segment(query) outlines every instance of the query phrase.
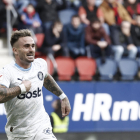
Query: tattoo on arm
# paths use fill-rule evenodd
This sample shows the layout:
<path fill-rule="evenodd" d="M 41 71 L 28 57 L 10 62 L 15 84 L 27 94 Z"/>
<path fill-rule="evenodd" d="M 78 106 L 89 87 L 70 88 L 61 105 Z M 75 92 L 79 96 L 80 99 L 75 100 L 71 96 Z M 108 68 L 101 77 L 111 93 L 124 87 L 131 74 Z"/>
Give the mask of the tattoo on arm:
<path fill-rule="evenodd" d="M 63 92 L 56 82 L 55 81 L 51 75 L 48 75 L 44 80 L 44 87 L 51 92 L 57 96 L 60 96 Z"/>
<path fill-rule="evenodd" d="M 6 86 L 0 85 L 0 103 L 4 103 L 19 95 L 21 92 L 21 91 L 20 87 L 16 86 L 18 87 L 8 88 L 4 87 Z"/>

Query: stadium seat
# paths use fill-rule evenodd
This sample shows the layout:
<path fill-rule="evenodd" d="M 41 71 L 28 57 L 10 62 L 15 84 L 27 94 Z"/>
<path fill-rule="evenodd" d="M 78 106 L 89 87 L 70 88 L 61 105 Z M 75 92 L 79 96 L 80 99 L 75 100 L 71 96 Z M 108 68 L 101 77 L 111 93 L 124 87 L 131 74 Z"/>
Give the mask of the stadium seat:
<path fill-rule="evenodd" d="M 92 76 L 94 76 L 96 72 L 96 61 L 94 59 L 85 57 L 80 57 L 75 60 L 77 69 L 80 77 L 79 76 L 79 80 L 84 81 L 91 81 L 92 80 Z"/>
<path fill-rule="evenodd" d="M 56 59 L 57 67 L 58 79 L 61 81 L 70 81 L 72 76 L 74 75 L 75 71 L 75 63 L 73 59 L 66 57 L 57 57 Z"/>
<path fill-rule="evenodd" d="M 130 80 L 128 81 L 133 80 L 134 80 L 134 78 L 136 75 L 138 71 L 138 64 L 135 60 L 129 59 L 123 59 L 121 60 L 120 60 L 119 64 L 119 68 L 121 75 L 121 79 L 124 80 Z"/>
<path fill-rule="evenodd" d="M 73 9 L 64 9 L 66 10 L 62 10 L 58 12 L 59 18 L 63 25 L 65 25 L 71 22 L 71 17 L 76 14 L 76 11 Z"/>
<path fill-rule="evenodd" d="M 42 46 L 44 39 L 45 35 L 42 33 L 38 33 L 40 34 L 35 34 L 37 40 L 37 44 L 36 42 L 37 45 L 37 48 L 40 48 Z"/>
<path fill-rule="evenodd" d="M 110 81 L 108 80 L 113 80 L 113 78 L 117 71 L 117 64 L 114 60 L 110 59 L 107 59 L 107 57 L 105 63 L 101 63 L 101 59 L 97 59 L 96 61 L 98 70 L 100 74 L 100 80 L 105 80 Z"/>

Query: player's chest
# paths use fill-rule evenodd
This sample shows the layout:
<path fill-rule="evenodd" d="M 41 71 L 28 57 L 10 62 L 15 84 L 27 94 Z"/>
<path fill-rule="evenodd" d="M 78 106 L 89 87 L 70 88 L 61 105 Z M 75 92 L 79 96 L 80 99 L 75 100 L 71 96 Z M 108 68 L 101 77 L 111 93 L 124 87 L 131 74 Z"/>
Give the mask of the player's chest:
<path fill-rule="evenodd" d="M 31 81 L 32 87 L 35 86 L 39 86 L 37 87 L 43 86 L 44 79 L 44 75 L 42 71 L 40 70 L 36 71 L 26 72 L 16 71 L 12 74 L 15 75 L 11 80 L 11 87 L 17 86 L 21 84 L 23 82 L 21 81 L 27 80 Z"/>

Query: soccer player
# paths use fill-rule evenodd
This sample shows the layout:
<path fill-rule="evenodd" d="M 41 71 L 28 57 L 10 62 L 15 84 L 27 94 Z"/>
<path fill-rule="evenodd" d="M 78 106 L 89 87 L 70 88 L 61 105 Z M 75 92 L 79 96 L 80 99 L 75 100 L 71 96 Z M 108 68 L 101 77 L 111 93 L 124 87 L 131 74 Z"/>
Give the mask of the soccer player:
<path fill-rule="evenodd" d="M 35 44 L 33 39 L 29 30 L 20 30 L 14 32 L 11 37 L 11 44 L 15 58 L 15 61 L 5 66 L 0 72 L 0 103 L 4 103 L 7 114 L 7 123 L 5 129 L 7 134 L 8 140 L 56 140 L 55 136 L 53 135 L 51 126 L 50 119 L 44 108 L 43 101 L 42 86 L 44 85 L 45 88 L 50 91 L 61 99 L 61 108 L 63 117 L 68 115 L 71 109 L 69 101 L 67 97 L 51 76 L 47 71 L 47 65 L 46 61 L 40 58 L 34 60 L 35 52 Z"/>

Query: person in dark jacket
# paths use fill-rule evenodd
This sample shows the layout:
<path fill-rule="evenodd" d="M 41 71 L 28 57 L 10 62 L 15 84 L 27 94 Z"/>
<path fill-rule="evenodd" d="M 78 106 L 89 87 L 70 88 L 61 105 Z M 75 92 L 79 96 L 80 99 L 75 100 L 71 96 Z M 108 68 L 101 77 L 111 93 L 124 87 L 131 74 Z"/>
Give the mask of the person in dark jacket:
<path fill-rule="evenodd" d="M 62 5 L 57 2 L 54 0 L 40 0 L 38 3 L 36 8 L 38 12 L 43 23 L 44 28 L 45 30 L 49 28 L 50 28 L 51 24 L 55 21 L 58 20 L 58 11 L 65 8 L 66 7 L 66 3 L 65 0 L 63 0 L 63 4 Z"/>
<path fill-rule="evenodd" d="M 131 28 L 131 33 L 134 45 L 137 46 L 138 50 L 138 55 L 140 58 L 140 14 L 136 14 L 136 18 L 135 16 L 136 21 L 136 25 L 132 25 Z"/>
<path fill-rule="evenodd" d="M 92 57 L 95 58 L 101 57 L 102 58 L 102 62 L 106 61 L 105 60 L 105 56 L 110 56 L 111 54 L 111 48 L 110 46 L 111 42 L 109 37 L 106 33 L 104 29 L 101 25 L 101 23 L 99 19 L 98 18 L 94 18 L 91 22 L 91 24 L 86 28 L 85 35 L 86 43 L 90 46 L 91 52 Z"/>
<path fill-rule="evenodd" d="M 84 28 L 82 24 L 81 23 L 80 19 L 78 15 L 74 15 L 71 20 L 71 24 L 68 24 L 66 27 L 67 43 L 67 45 L 71 54 L 72 57 L 75 58 L 79 56 L 81 56 L 85 55 L 85 48 L 84 33 Z"/>
<path fill-rule="evenodd" d="M 124 49 L 124 51 L 127 55 L 128 53 L 128 58 L 135 59 L 138 51 L 137 48 L 134 43 L 133 40 L 131 33 L 131 23 L 127 21 L 123 21 L 121 25 L 121 30 L 118 41 L 119 45 L 122 45 Z"/>
<path fill-rule="evenodd" d="M 40 51 L 44 52 L 43 53 L 55 55 L 55 54 L 58 55 L 69 56 L 68 48 L 66 47 L 67 45 L 66 35 L 64 31 L 62 23 L 60 21 L 56 21 L 52 24 L 51 29 L 50 27 L 47 31 L 46 37 L 45 35 L 45 40 L 44 44 L 41 49 Z"/>
<path fill-rule="evenodd" d="M 29 3 L 26 8 L 25 7 L 22 13 L 21 12 L 22 27 L 20 27 L 24 29 L 26 28 L 31 29 L 35 34 L 43 32 L 42 31 L 41 23 L 42 25 L 42 23 L 38 13 L 36 12 L 34 7 L 32 3 Z"/>
<path fill-rule="evenodd" d="M 92 18 L 98 17 L 102 23 L 104 19 L 102 10 L 95 5 L 95 0 L 85 0 L 84 4 L 79 9 L 79 15 L 82 22 L 83 23 L 87 25 L 89 25 L 91 20 L 92 20 Z"/>
<path fill-rule="evenodd" d="M 140 15 L 140 2 L 137 1 L 139 0 L 125 0 L 124 3 L 124 7 L 125 7 L 132 18 L 135 19 L 136 14 L 139 13 Z"/>

